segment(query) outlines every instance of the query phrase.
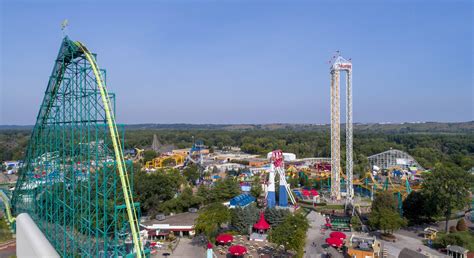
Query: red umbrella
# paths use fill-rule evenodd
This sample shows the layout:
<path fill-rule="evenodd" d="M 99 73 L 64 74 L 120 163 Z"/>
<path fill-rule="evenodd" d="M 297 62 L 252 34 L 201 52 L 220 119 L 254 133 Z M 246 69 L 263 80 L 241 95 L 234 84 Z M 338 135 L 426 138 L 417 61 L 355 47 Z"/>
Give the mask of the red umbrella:
<path fill-rule="evenodd" d="M 341 240 L 346 238 L 346 235 L 344 233 L 337 231 L 333 231 L 335 232 L 331 232 L 330 235 L 331 238 L 336 238 L 341 239 Z"/>
<path fill-rule="evenodd" d="M 343 245 L 343 241 L 339 238 L 337 238 L 329 237 L 331 238 L 327 238 L 326 241 L 327 244 L 338 248 L 342 246 Z"/>
<path fill-rule="evenodd" d="M 309 196 L 310 194 L 310 192 L 308 190 L 304 189 L 303 190 L 303 195 L 305 196 Z"/>
<path fill-rule="evenodd" d="M 247 253 L 247 249 L 243 246 L 239 245 L 235 245 L 230 247 L 229 248 L 228 252 L 232 255 L 240 256 L 245 254 Z"/>
<path fill-rule="evenodd" d="M 216 237 L 216 241 L 219 243 L 223 243 L 223 244 L 232 242 L 233 240 L 233 236 L 229 234 L 221 234 Z"/>

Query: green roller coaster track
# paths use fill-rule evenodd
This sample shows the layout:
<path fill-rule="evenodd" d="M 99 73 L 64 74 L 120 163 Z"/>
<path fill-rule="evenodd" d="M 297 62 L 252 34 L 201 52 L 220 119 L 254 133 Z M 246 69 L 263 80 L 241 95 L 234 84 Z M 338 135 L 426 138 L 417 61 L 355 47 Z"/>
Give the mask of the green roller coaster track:
<path fill-rule="evenodd" d="M 27 149 L 23 165 L 20 169 L 18 181 L 9 202 L 12 212 L 9 221 L 13 223 L 15 215 L 26 212 L 30 215 L 61 257 L 142 257 L 144 253 L 138 230 L 139 204 L 133 202 L 133 183 L 127 174 L 132 172 L 132 165 L 124 161 L 122 148 L 123 126 L 119 126 L 120 133 L 115 122 L 115 95 L 106 92 L 106 72 L 98 68 L 95 55 L 90 53 L 84 45 L 65 37 L 62 42 L 37 118 Z"/>

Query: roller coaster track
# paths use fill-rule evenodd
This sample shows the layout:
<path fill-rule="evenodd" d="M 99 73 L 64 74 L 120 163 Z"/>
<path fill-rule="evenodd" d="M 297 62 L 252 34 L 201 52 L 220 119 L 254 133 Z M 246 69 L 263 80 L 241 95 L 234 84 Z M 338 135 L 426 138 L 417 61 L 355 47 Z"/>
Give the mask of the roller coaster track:
<path fill-rule="evenodd" d="M 125 229 L 131 236 L 136 257 L 140 258 L 145 255 L 139 234 L 138 217 L 133 200 L 133 193 L 125 162 L 119 133 L 115 119 L 110 95 L 107 91 L 104 79 L 94 56 L 83 44 L 65 37 L 60 48 L 27 149 L 24 166 L 20 168 L 18 180 L 11 201 L 4 192 L 0 190 L 0 196 L 4 204 L 8 222 L 14 223 L 15 219 L 13 215 L 23 212 L 33 213 L 36 222 L 54 246 L 63 257 L 84 256 L 97 256 L 106 254 L 112 247 L 115 256 L 123 256 L 115 252 L 131 252 L 124 249 L 116 249 L 123 234 L 118 217 L 123 206 L 125 210 L 129 228 Z M 114 160 L 112 164 L 118 173 L 125 205 L 119 205 L 114 187 L 119 186 L 114 179 L 115 174 L 113 170 L 109 172 L 107 154 L 100 158 L 98 148 L 110 140 L 112 144 Z M 105 124 L 109 135 L 102 134 L 102 120 Z M 64 233 L 55 233 L 58 228 Z M 114 202 L 112 207 L 107 199 Z M 105 246 L 99 248 L 99 242 Z M 95 186 L 90 182 L 95 179 Z M 95 198 L 90 194 L 95 191 Z M 99 218 L 99 211 L 104 220 Z M 83 211 L 75 211 L 80 207 Z M 95 224 L 98 229 L 92 229 Z M 109 247 L 104 243 L 110 242 Z M 88 74 L 91 69 L 93 75 Z M 100 100 L 96 99 L 99 94 Z"/>
<path fill-rule="evenodd" d="M 11 209 L 10 200 L 3 190 L 0 190 L 0 198 L 1 198 L 4 205 L 5 212 L 6 214 L 6 218 L 8 223 L 13 224 L 15 221 L 16 220 L 15 217 L 12 216 Z"/>
<path fill-rule="evenodd" d="M 139 237 L 139 233 L 138 220 L 135 208 L 133 204 L 133 196 L 127 171 L 126 172 L 125 160 L 123 155 L 122 148 L 114 116 L 111 110 L 111 106 L 109 96 L 95 59 L 87 48 L 80 42 L 76 41 L 75 43 L 82 51 L 91 65 L 96 79 L 104 107 L 108 126 L 112 140 L 115 157 L 123 189 L 123 193 L 126 204 L 126 208 L 134 245 L 137 252 L 137 257 L 141 258 L 143 249 Z"/>

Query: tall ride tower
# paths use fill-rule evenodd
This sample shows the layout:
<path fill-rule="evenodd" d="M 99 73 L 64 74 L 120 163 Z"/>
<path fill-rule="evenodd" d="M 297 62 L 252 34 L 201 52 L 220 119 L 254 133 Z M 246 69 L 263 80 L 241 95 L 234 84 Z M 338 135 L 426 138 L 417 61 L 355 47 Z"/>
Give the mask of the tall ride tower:
<path fill-rule="evenodd" d="M 338 200 L 341 198 L 340 187 L 340 177 L 341 173 L 340 158 L 340 72 L 346 72 L 346 152 L 347 198 L 351 200 L 353 196 L 353 187 L 352 183 L 353 167 L 352 148 L 353 144 L 352 113 L 352 63 L 341 56 L 337 54 L 334 58 L 330 68 L 331 78 L 331 197 Z"/>

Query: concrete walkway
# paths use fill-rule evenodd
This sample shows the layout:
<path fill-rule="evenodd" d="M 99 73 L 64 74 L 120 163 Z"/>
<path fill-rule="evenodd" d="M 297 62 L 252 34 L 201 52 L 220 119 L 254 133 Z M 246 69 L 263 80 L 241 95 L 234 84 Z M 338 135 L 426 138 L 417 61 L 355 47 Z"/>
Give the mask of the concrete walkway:
<path fill-rule="evenodd" d="M 324 257 L 324 253 L 330 252 L 333 258 L 343 258 L 342 254 L 338 253 L 337 250 L 331 247 L 324 248 L 325 244 L 325 239 L 329 236 L 330 230 L 324 233 L 320 230 L 325 223 L 325 219 L 323 215 L 314 211 L 312 211 L 308 214 L 307 218 L 310 224 L 310 228 L 308 229 L 305 248 L 305 258 L 317 258 Z M 313 243 L 315 244 L 313 247 Z"/>

